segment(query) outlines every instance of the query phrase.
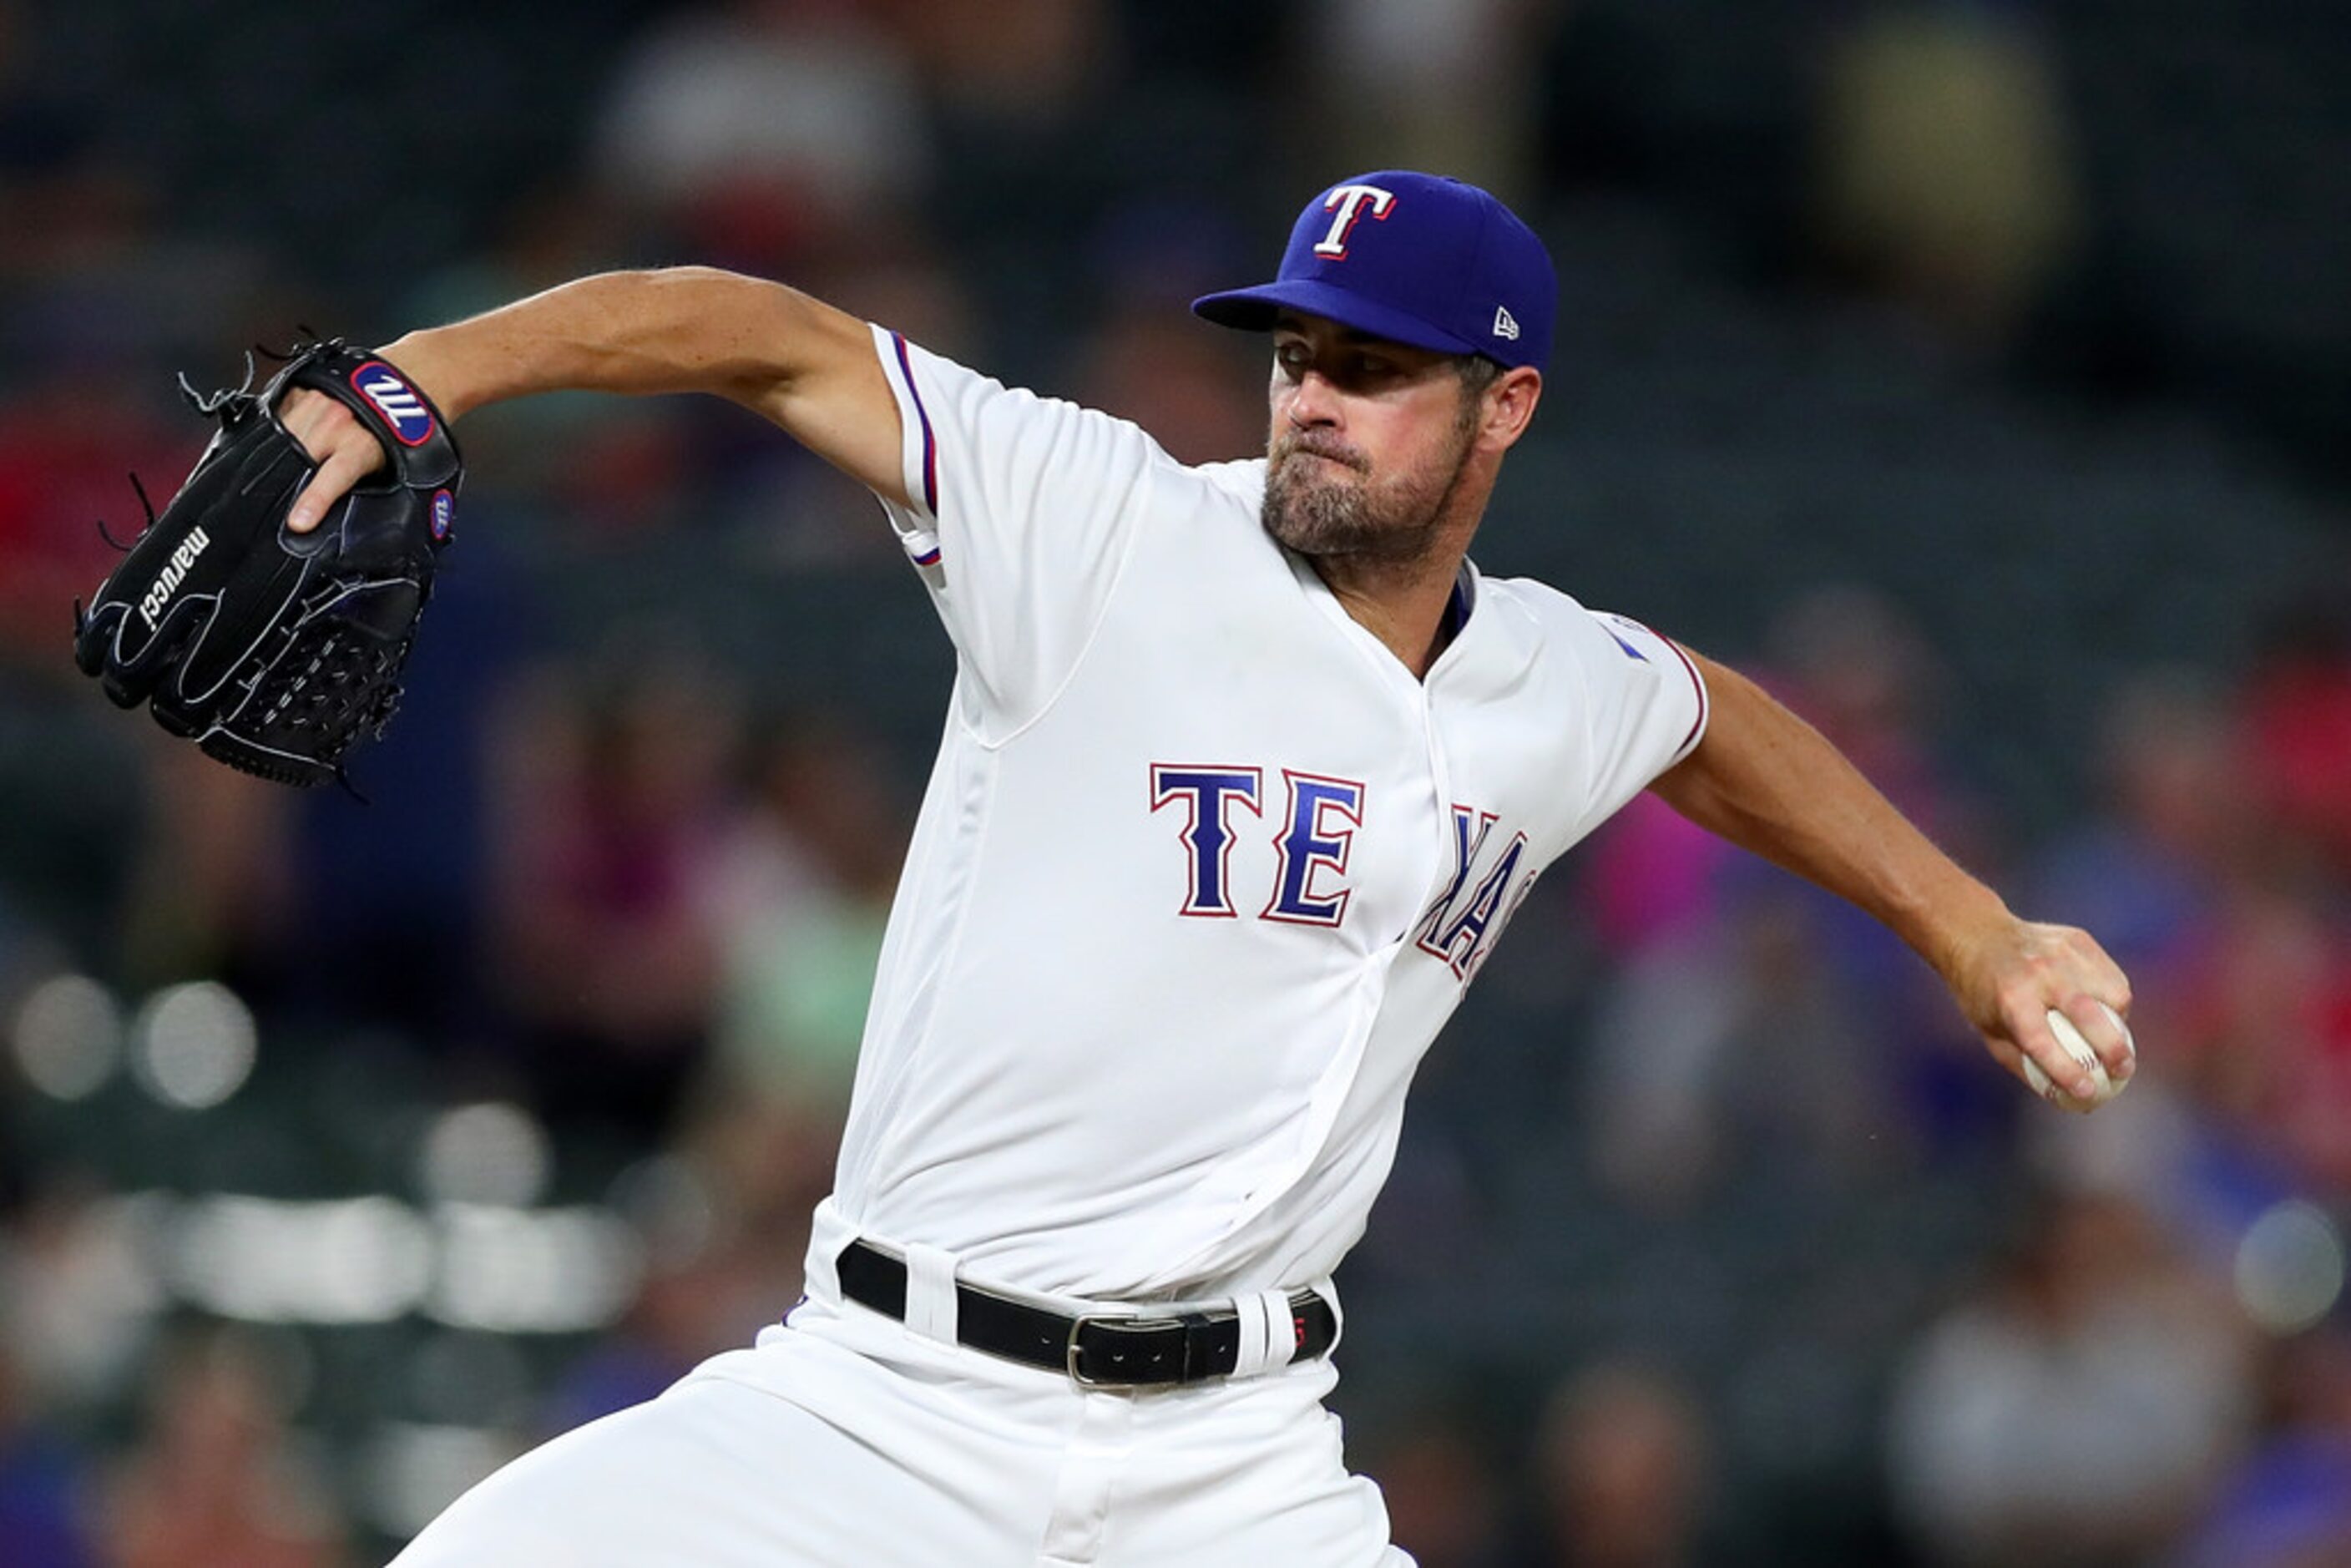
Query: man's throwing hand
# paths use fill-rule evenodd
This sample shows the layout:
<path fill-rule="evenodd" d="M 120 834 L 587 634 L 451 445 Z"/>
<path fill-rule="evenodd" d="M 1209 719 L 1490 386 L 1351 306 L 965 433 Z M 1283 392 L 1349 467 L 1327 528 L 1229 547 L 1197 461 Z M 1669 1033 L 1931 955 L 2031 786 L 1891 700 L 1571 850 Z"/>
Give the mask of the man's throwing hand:
<path fill-rule="evenodd" d="M 2063 1092 L 2085 1103 L 2104 1099 L 2094 1073 L 2073 1058 L 2050 1025 L 2050 1011 L 2062 1012 L 2091 1047 L 2114 1086 L 2126 1082 L 2136 1067 L 2136 1049 L 2125 1024 L 2131 1000 L 2130 985 L 2123 971 L 2087 932 L 2074 927 L 2008 918 L 1964 942 L 1944 972 L 1959 1006 L 1984 1038 L 1989 1051 L 2012 1074 L 2031 1084 L 2024 1067 L 2028 1058 Z"/>

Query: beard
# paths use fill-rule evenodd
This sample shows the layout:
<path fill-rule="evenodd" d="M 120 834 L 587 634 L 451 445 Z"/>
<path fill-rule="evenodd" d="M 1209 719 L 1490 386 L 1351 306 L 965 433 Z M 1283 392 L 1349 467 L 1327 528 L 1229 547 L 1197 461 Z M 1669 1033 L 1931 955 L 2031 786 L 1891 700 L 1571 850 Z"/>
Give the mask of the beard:
<path fill-rule="evenodd" d="M 1369 459 L 1342 441 L 1318 433 L 1290 435 L 1271 444 L 1260 519 L 1267 533 L 1284 547 L 1310 558 L 1342 557 L 1386 563 L 1408 563 L 1430 554 L 1468 459 L 1469 431 L 1459 431 L 1449 455 L 1418 471 L 1378 480 L 1371 476 Z M 1334 470 L 1334 465 L 1360 476 L 1353 479 Z"/>

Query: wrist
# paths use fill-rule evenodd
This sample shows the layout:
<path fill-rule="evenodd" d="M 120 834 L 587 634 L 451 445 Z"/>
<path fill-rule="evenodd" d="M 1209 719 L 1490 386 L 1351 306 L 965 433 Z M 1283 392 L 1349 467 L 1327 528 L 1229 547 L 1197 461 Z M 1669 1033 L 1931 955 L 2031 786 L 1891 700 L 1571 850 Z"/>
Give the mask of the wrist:
<path fill-rule="evenodd" d="M 1996 891 L 1969 877 L 1963 885 L 1935 902 L 1926 913 L 1928 917 L 1912 944 L 1946 981 L 1956 988 L 1962 983 L 1975 956 L 1997 946 L 2021 922 Z"/>
<path fill-rule="evenodd" d="M 480 401 L 466 394 L 442 341 L 442 329 L 433 329 L 411 332 L 381 347 L 380 353 L 421 390 L 444 419 L 453 423 Z"/>

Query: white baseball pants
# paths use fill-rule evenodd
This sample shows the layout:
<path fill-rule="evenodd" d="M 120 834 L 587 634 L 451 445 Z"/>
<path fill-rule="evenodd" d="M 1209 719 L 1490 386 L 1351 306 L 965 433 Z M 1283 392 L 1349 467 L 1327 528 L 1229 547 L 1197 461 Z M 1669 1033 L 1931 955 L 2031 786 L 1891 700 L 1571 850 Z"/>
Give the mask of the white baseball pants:
<path fill-rule="evenodd" d="M 1186 1388 L 1138 1393 L 1098 1390 L 935 1340 L 822 1291 L 747 1349 L 714 1357 L 655 1400 L 592 1423 L 523 1456 L 464 1495 L 395 1560 L 394 1568 L 1412 1568 L 1410 1556 L 1389 1544 L 1386 1513 L 1376 1485 L 1344 1469 L 1338 1421 L 1321 1403 L 1337 1378 L 1327 1360 Z"/>

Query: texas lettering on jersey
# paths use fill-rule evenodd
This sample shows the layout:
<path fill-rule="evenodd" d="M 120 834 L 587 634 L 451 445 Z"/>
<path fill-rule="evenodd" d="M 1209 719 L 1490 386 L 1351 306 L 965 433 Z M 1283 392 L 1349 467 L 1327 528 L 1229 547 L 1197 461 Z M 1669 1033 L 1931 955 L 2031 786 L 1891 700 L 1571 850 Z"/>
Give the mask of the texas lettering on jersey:
<path fill-rule="evenodd" d="M 1278 856 L 1274 884 L 1257 918 L 1293 924 L 1336 926 L 1342 923 L 1352 891 L 1344 880 L 1354 833 L 1363 827 L 1366 787 L 1359 782 L 1283 768 L 1288 800 L 1273 841 Z M 1520 876 L 1527 842 L 1524 832 L 1514 832 L 1489 860 L 1486 853 L 1498 817 L 1459 803 L 1451 809 L 1456 863 L 1450 880 L 1412 930 L 1416 949 L 1444 962 L 1466 985 L 1534 881 L 1534 872 Z M 1186 917 L 1228 919 L 1239 917 L 1229 866 L 1239 812 L 1262 819 L 1267 803 L 1263 768 L 1155 763 L 1151 769 L 1151 811 L 1180 807 L 1188 891 L 1177 912 Z"/>
<path fill-rule="evenodd" d="M 1280 549 L 1263 530 L 1265 458 L 1185 466 L 1129 423 L 989 379 L 874 328 L 874 357 L 897 404 L 901 465 L 882 500 L 956 650 L 956 684 L 876 981 L 831 1212 L 868 1235 L 945 1249 L 978 1280 L 1080 1300 L 1194 1300 L 1285 1287 L 1334 1269 L 1364 1227 L 1418 1062 L 1544 867 L 1696 745 L 1705 727 L 1699 678 L 1666 640 L 1537 582 L 1463 570 L 1457 635 L 1426 680 L 1371 652 L 1311 564 Z M 1403 216 L 1406 193 L 1354 191 L 1315 211 L 1305 243 L 1353 253 L 1317 261 L 1349 268 Z M 1036 868 L 1075 843 L 1088 847 L 1086 875 L 1042 878 Z M 1169 649 L 1207 635 L 1218 658 L 1170 657 Z"/>
<path fill-rule="evenodd" d="M 1489 865 L 1483 856 L 1498 819 L 1495 814 L 1458 803 L 1451 810 L 1457 868 L 1447 888 L 1432 904 L 1414 933 L 1416 948 L 1445 962 L 1465 985 L 1500 936 L 1502 928 L 1532 885 L 1538 872 L 1530 870 L 1522 879 L 1518 875 L 1528 845 L 1524 832 L 1515 832 Z M 1465 900 L 1472 868 L 1488 865 Z"/>

